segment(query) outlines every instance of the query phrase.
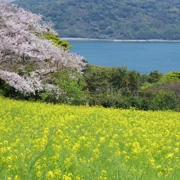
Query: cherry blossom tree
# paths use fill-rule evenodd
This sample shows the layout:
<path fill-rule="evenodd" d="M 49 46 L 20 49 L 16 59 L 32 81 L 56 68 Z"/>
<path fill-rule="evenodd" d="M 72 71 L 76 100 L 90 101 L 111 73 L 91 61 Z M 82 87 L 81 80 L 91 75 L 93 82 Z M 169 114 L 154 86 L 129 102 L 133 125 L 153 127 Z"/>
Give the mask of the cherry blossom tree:
<path fill-rule="evenodd" d="M 16 5 L 11 4 L 3 2 L 0 2 L 0 79 L 5 81 L 8 84 L 13 87 L 18 91 L 25 93 L 35 93 L 35 91 L 40 91 L 45 90 L 49 91 L 54 90 L 58 91 L 59 88 L 47 82 L 47 74 L 58 71 L 62 68 L 72 68 L 81 73 L 86 64 L 83 61 L 83 57 L 75 54 L 71 53 L 64 49 L 56 46 L 51 41 L 46 39 L 44 36 L 45 33 L 51 33 L 56 34 L 52 27 L 52 23 L 43 22 L 41 15 L 34 14 L 16 6 Z M 27 69 L 28 65 L 34 67 L 28 70 Z"/>

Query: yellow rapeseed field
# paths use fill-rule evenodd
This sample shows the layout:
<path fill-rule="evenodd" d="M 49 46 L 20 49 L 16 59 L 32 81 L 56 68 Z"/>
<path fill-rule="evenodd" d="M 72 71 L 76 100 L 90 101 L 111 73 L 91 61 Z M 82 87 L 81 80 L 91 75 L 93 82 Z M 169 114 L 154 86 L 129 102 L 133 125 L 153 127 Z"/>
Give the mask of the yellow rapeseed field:
<path fill-rule="evenodd" d="M 55 179 L 66 180 L 151 180 L 159 179 L 164 180 L 180 180 L 180 115 L 178 112 L 162 111 L 157 112 L 147 111 L 108 109 L 100 107 L 94 107 L 90 108 L 81 106 L 53 105 L 49 104 L 18 101 L 0 98 L 0 180 L 51 180 Z"/>

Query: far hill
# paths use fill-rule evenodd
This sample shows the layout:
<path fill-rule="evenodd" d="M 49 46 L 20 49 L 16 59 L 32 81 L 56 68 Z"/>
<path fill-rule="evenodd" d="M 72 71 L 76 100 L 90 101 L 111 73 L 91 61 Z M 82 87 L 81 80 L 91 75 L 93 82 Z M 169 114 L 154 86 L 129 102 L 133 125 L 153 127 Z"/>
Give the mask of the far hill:
<path fill-rule="evenodd" d="M 43 14 L 47 20 L 51 21 L 55 24 L 55 28 L 59 33 L 60 37 L 80 37 L 84 38 L 123 39 L 153 39 L 176 40 L 180 40 L 180 1 L 178 0 L 107 0 L 50 0 L 17 0 L 16 3 L 25 8 L 33 12 Z"/>

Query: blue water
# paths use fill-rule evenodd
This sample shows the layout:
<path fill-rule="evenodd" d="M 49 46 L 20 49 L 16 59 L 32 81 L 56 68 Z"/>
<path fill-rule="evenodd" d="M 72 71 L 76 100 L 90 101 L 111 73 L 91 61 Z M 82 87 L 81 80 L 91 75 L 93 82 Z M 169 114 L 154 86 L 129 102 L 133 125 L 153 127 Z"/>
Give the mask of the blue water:
<path fill-rule="evenodd" d="M 115 67 L 127 66 L 128 70 L 135 70 L 143 74 L 149 74 L 151 71 L 158 70 L 159 72 L 166 73 L 170 71 L 180 71 L 180 43 L 176 42 L 126 42 L 92 41 L 74 41 L 70 40 L 72 41 L 68 41 L 73 47 L 70 52 L 74 52 L 82 56 L 87 60 L 89 64 L 92 64 L 104 66 L 117 66 Z"/>

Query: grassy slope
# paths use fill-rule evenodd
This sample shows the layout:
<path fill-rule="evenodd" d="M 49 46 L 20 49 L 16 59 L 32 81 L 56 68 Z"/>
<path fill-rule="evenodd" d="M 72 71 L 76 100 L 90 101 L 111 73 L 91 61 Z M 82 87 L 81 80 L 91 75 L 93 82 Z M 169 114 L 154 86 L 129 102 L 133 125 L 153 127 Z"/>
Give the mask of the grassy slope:
<path fill-rule="evenodd" d="M 179 147 L 180 133 L 180 118 L 179 113 L 173 112 L 159 112 L 127 110 L 109 109 L 98 107 L 91 108 L 78 106 L 80 107 L 61 105 L 56 105 L 18 101 L 0 98 L 0 179 L 21 179 L 25 180 L 36 179 L 109 179 L 124 179 L 143 179 L 150 180 L 155 179 L 180 180 L 179 162 L 180 158 Z"/>

